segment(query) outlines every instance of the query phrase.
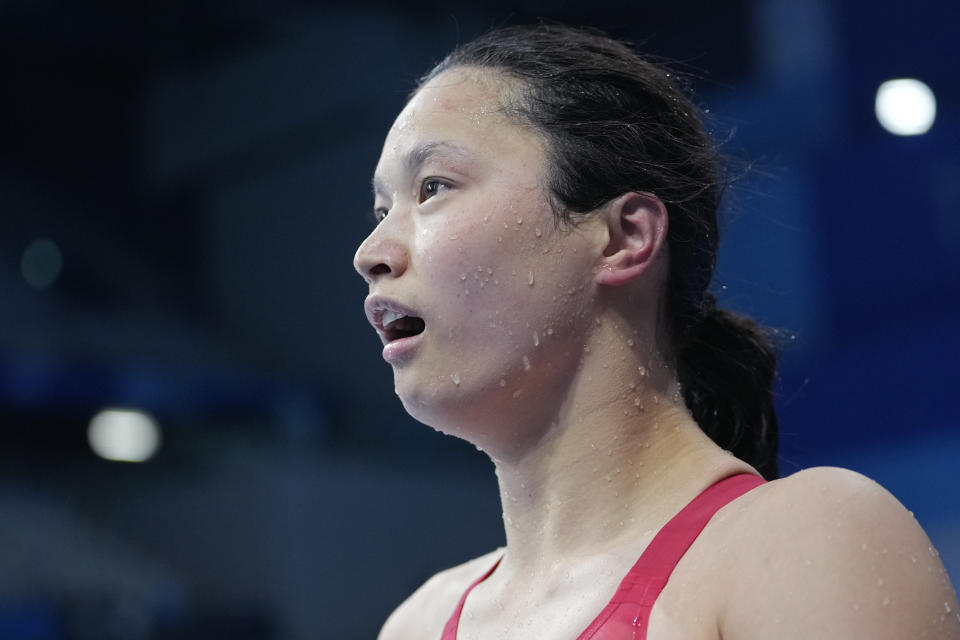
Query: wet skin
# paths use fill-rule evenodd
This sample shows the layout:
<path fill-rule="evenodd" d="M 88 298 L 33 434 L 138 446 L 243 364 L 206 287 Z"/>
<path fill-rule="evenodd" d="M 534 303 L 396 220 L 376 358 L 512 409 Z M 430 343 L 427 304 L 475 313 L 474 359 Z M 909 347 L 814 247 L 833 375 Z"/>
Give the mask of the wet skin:
<path fill-rule="evenodd" d="M 564 373 L 575 369 L 582 348 L 592 296 L 591 253 L 585 250 L 596 225 L 570 230 L 557 228 L 544 183 L 544 155 L 542 138 L 501 114 L 501 83 L 476 72 L 448 71 L 412 98 L 389 132 L 375 174 L 375 209 L 382 220 L 359 248 L 354 264 L 370 285 L 373 304 L 400 307 L 422 318 L 426 329 L 416 338 L 385 345 L 384 356 L 393 367 L 397 394 L 410 414 L 435 428 L 461 435 L 485 433 L 505 419 L 515 424 L 530 399 L 562 393 Z"/>

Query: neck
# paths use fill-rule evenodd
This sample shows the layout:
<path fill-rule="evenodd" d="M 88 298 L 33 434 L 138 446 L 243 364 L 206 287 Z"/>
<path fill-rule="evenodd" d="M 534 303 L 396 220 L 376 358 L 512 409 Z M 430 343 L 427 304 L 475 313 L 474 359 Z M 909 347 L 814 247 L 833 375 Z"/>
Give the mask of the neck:
<path fill-rule="evenodd" d="M 610 322 L 591 339 L 582 365 L 543 421 L 547 423 L 526 431 L 540 434 L 536 441 L 517 448 L 489 451 L 495 463 L 500 488 L 507 542 L 506 556 L 498 572 L 503 578 L 525 576 L 532 580 L 577 557 L 601 555 L 650 536 L 699 491 L 724 476 L 750 467 L 721 450 L 700 430 L 685 408 L 673 371 L 662 362 L 654 348 L 644 348 L 622 334 L 616 322 Z"/>

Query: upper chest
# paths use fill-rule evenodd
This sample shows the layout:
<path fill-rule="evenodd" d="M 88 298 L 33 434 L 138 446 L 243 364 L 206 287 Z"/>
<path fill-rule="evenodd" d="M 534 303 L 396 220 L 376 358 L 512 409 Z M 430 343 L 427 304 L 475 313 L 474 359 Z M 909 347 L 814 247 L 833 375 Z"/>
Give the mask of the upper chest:
<path fill-rule="evenodd" d="M 562 577 L 548 590 L 533 592 L 518 591 L 497 593 L 491 589 L 483 590 L 481 585 L 467 598 L 458 629 L 457 640 L 516 640 L 534 638 L 541 640 L 575 640 L 603 612 L 636 559 L 624 557 L 615 562 L 598 563 L 594 569 Z M 679 562 L 652 608 L 646 636 L 647 640 L 719 640 L 718 623 L 718 608 L 721 601 L 717 577 L 717 560 L 696 553 Z M 590 640 L 641 640 L 632 628 L 607 623 Z"/>

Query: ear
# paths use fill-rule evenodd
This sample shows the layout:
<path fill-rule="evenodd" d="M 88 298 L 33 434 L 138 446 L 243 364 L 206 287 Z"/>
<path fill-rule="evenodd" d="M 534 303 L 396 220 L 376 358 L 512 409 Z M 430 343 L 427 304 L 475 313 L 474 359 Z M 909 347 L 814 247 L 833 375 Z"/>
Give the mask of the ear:
<path fill-rule="evenodd" d="M 595 278 L 599 285 L 619 286 L 633 281 L 643 274 L 653 263 L 667 237 L 668 219 L 666 208 L 662 201 L 654 195 L 646 192 L 630 192 L 620 196 L 606 205 L 605 217 L 608 235 L 607 245 L 599 262 Z"/>

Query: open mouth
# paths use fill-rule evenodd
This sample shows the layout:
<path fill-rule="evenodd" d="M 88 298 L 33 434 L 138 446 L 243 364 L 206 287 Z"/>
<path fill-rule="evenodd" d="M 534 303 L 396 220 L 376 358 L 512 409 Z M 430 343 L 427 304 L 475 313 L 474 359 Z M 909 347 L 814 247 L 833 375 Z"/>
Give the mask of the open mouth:
<path fill-rule="evenodd" d="M 381 322 L 383 329 L 383 333 L 388 342 L 417 335 L 423 332 L 425 328 L 425 324 L 422 318 L 414 316 L 410 316 L 394 311 L 387 310 L 382 315 Z"/>

